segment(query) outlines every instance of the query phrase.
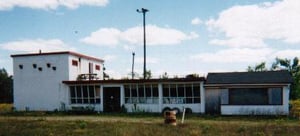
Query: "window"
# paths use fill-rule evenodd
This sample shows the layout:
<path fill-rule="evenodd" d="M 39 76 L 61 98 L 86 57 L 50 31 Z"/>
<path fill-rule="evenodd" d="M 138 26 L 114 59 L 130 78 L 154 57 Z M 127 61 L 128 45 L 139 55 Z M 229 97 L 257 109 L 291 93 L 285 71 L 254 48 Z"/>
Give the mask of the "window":
<path fill-rule="evenodd" d="M 51 65 L 52 64 L 48 63 L 46 64 L 49 69 L 51 66 Z"/>
<path fill-rule="evenodd" d="M 100 65 L 95 65 L 95 69 L 98 70 L 100 70 Z"/>
<path fill-rule="evenodd" d="M 129 85 L 124 85 L 125 97 L 125 103 L 146 104 L 151 104 L 158 103 L 158 85 L 154 84 L 127 84 Z"/>
<path fill-rule="evenodd" d="M 75 86 L 70 86 L 70 100 L 71 104 L 99 104 L 100 102 L 100 86 L 88 85 L 90 86 L 84 85 L 79 85 Z"/>
<path fill-rule="evenodd" d="M 34 64 L 32 65 L 35 70 L 37 68 L 37 64 Z"/>
<path fill-rule="evenodd" d="M 182 104 L 197 103 L 201 103 L 200 98 L 200 84 L 186 84 L 180 83 L 182 84 L 163 84 L 163 103 L 166 104 Z"/>
<path fill-rule="evenodd" d="M 229 89 L 229 104 L 232 105 L 278 105 L 282 104 L 282 88 L 231 88 L 233 89 Z M 225 100 L 225 95 L 224 98 Z"/>
<path fill-rule="evenodd" d="M 19 69 L 23 69 L 23 65 L 21 63 L 19 66 Z"/>
<path fill-rule="evenodd" d="M 78 66 L 78 61 L 76 60 L 72 60 L 72 65 L 74 66 Z"/>

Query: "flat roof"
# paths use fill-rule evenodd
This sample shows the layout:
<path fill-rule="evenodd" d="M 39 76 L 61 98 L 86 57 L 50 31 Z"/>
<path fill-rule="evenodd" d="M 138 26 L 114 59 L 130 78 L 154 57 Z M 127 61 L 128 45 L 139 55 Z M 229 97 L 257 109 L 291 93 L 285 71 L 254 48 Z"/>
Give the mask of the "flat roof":
<path fill-rule="evenodd" d="M 13 57 L 20 57 L 33 56 L 48 55 L 54 55 L 67 54 L 83 58 L 90 60 L 94 60 L 95 61 L 102 62 L 103 64 L 104 60 L 94 57 L 89 56 L 74 52 L 70 51 L 61 51 L 59 52 L 45 52 L 35 53 L 19 54 L 15 54 L 10 56 Z"/>
<path fill-rule="evenodd" d="M 156 83 L 173 82 L 200 82 L 205 81 L 205 78 L 203 77 L 199 77 L 197 78 L 180 78 L 162 79 L 129 79 L 111 80 L 85 80 L 79 81 L 81 80 L 71 81 L 63 81 L 64 84 L 72 85 L 79 84 L 122 84 L 139 83 Z"/>

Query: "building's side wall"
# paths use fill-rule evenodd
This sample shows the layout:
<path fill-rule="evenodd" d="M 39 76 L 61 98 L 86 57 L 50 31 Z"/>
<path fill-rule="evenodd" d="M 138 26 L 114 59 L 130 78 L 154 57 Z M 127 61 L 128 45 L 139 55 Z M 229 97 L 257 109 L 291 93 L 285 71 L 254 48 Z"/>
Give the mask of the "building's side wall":
<path fill-rule="evenodd" d="M 282 105 L 221 105 L 221 114 L 224 115 L 288 115 L 289 113 L 289 95 L 290 89 L 289 91 L 289 86 L 284 86 L 283 89 L 283 96 Z M 255 98 L 252 99 L 255 100 Z"/>
<path fill-rule="evenodd" d="M 59 109 L 61 100 L 59 99 L 64 97 L 60 92 L 64 93 L 63 88 L 64 85 L 62 83 L 63 80 L 68 80 L 68 54 L 63 54 L 59 55 L 42 56 L 44 55 L 35 56 L 13 57 L 14 81 L 14 105 L 17 110 L 50 110 Z M 20 69 L 20 64 L 24 68 Z M 34 65 L 36 66 L 34 69 Z"/>
<path fill-rule="evenodd" d="M 69 72 L 69 80 L 77 80 L 78 76 L 78 75 L 83 74 L 89 74 L 89 63 L 91 63 L 93 64 L 92 69 L 93 69 L 92 73 L 97 74 L 97 78 L 101 80 L 103 79 L 103 63 L 96 61 L 92 60 L 88 60 L 88 59 L 76 56 L 71 55 L 69 56 L 69 60 L 68 62 L 70 71 Z M 77 61 L 78 65 L 76 66 L 72 65 L 72 60 Z M 96 65 L 100 66 L 100 69 L 98 70 L 96 70 Z"/>

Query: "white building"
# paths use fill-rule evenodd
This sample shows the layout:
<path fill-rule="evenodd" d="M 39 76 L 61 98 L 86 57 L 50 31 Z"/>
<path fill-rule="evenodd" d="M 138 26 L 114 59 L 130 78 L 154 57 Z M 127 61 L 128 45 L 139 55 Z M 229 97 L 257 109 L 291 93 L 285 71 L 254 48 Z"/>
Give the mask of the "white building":
<path fill-rule="evenodd" d="M 121 107 L 125 108 L 129 112 L 162 112 L 166 110 L 173 110 L 182 111 L 184 107 L 189 112 L 229 115 L 270 114 L 275 115 L 281 114 L 285 115 L 289 113 L 288 104 L 289 100 L 290 86 L 293 81 L 291 75 L 286 71 L 258 72 L 211 73 L 209 73 L 207 79 L 203 77 L 198 77 L 167 79 L 161 79 L 107 80 L 103 80 L 103 60 L 96 58 L 72 52 L 53 52 L 49 53 L 20 54 L 12 55 L 14 72 L 14 105 L 17 110 L 52 111 L 55 110 L 76 110 L 88 107 L 100 112 L 117 112 L 121 111 Z"/>
<path fill-rule="evenodd" d="M 51 52 L 49 53 L 42 53 L 24 54 L 10 55 L 13 59 L 14 85 L 14 105 L 17 110 L 52 110 L 59 109 L 65 103 L 69 103 L 68 95 L 67 86 L 62 83 L 62 81 L 67 80 L 77 80 L 81 74 L 81 79 L 85 77 L 88 78 L 92 78 L 90 80 L 103 79 L 103 60 L 73 52 Z M 89 74 L 93 74 L 90 77 Z"/>

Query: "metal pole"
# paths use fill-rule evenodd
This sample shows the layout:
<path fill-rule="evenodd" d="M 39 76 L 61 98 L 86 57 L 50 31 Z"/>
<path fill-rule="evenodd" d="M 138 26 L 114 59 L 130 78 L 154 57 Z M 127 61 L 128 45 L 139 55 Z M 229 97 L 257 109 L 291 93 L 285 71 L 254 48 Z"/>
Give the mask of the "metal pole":
<path fill-rule="evenodd" d="M 146 78 L 146 28 L 145 24 L 146 24 L 145 16 L 146 12 L 150 11 L 147 9 L 142 8 L 141 10 L 137 9 L 137 12 L 142 13 L 143 13 L 143 25 L 144 39 L 144 71 L 143 76 L 145 80 Z"/>
<path fill-rule="evenodd" d="M 135 52 L 133 52 L 132 55 L 132 79 L 134 79 L 134 62 Z"/>

